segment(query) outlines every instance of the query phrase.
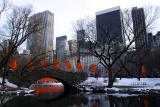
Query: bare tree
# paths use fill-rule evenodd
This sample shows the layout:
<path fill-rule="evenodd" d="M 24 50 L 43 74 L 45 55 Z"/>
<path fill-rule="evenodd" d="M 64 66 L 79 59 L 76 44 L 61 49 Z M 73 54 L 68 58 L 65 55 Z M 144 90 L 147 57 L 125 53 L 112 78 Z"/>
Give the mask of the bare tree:
<path fill-rule="evenodd" d="M 152 6 L 148 5 L 150 6 L 147 6 L 143 8 L 144 10 L 145 18 L 146 30 L 147 41 L 144 41 L 142 45 L 139 47 L 135 47 L 137 48 L 133 47 L 130 49 L 135 50 L 137 50 L 130 56 L 131 57 L 127 59 L 125 66 L 129 63 L 132 65 L 132 64 L 136 66 L 137 69 L 134 70 L 136 70 L 138 75 L 137 75 L 139 80 L 140 80 L 141 74 L 141 70 L 142 64 L 143 66 L 146 62 L 146 58 L 147 60 L 150 55 L 151 57 L 152 52 L 151 51 L 151 45 L 153 41 L 152 37 L 148 37 L 153 35 L 148 35 L 147 33 L 154 32 L 152 31 L 158 30 L 156 29 L 160 26 L 158 26 L 158 22 L 160 17 L 160 8 L 158 7 Z M 124 21 L 125 19 L 124 23 L 126 38 L 126 42 L 130 42 L 130 38 L 131 36 L 129 35 L 133 35 L 134 31 L 133 26 L 132 28 L 133 24 L 131 16 L 131 10 L 127 9 L 126 11 L 125 9 L 123 16 L 124 14 Z M 139 38 L 141 34 L 142 30 L 142 28 L 141 30 L 139 26 L 137 29 L 134 30 L 140 30 L 139 31 L 139 32 L 135 40 Z M 146 48 L 147 46 L 147 50 L 143 51 L 145 50 L 142 48 Z M 129 71 L 132 69 L 128 69 L 128 71 L 132 72 L 133 71 Z M 128 26 L 131 25 L 130 27 Z"/>
<path fill-rule="evenodd" d="M 5 11 L 8 10 L 11 5 L 11 3 L 7 0 L 2 0 L 0 3 L 0 16 L 2 13 L 3 12 Z"/>
<path fill-rule="evenodd" d="M 98 58 L 100 64 L 105 68 L 107 73 L 108 73 L 108 87 L 112 87 L 116 76 L 120 71 L 121 73 L 124 68 L 129 74 L 129 71 L 124 63 L 125 60 L 124 60 L 129 50 L 133 50 L 137 49 L 134 45 L 135 41 L 144 33 L 144 29 L 141 27 L 140 26 L 135 29 L 133 29 L 133 23 L 131 14 L 131 10 L 128 9 L 123 12 L 123 25 L 121 28 L 122 31 L 125 36 L 125 43 L 127 44 L 121 43 L 117 40 L 117 37 L 113 36 L 113 32 L 114 33 L 112 25 L 103 26 L 97 25 L 95 28 L 95 21 L 93 21 L 89 20 L 87 23 L 87 21 L 83 19 L 76 22 L 73 26 L 75 28 L 83 29 L 86 30 L 85 37 L 86 39 L 87 37 L 85 45 L 87 46 L 89 51 L 91 55 L 93 55 L 97 58 Z M 151 26 L 159 17 L 158 18 L 159 13 L 156 13 L 159 11 L 155 10 L 158 11 L 153 13 L 154 14 L 158 16 L 155 18 L 148 18 L 148 16 L 145 16 L 146 28 L 146 29 L 150 29 L 154 27 L 152 26 Z M 96 33 L 96 29 L 98 29 L 101 31 L 101 35 L 105 35 L 105 38 L 103 38 L 103 41 L 98 41 L 95 39 Z M 134 31 L 137 30 L 138 30 L 137 35 L 134 35 Z M 143 46 L 147 43 L 143 43 L 142 47 L 140 47 L 138 48 L 143 48 Z M 152 10 L 147 10 L 150 12 L 152 12 L 153 8 Z M 152 16 L 155 17 L 154 15 Z"/>
<path fill-rule="evenodd" d="M 42 21 L 38 19 L 31 23 L 29 23 L 29 17 L 31 16 L 32 12 L 32 7 L 28 5 L 29 6 L 23 7 L 13 7 L 13 8 L 7 20 L 6 27 L 6 29 L 4 31 L 3 36 L 5 36 L 5 39 L 9 42 L 9 46 L 7 47 L 6 48 L 7 51 L 4 51 L 4 54 L 0 61 L 0 70 L 4 70 L 3 77 L 4 78 L 5 78 L 7 72 L 8 73 L 7 65 L 9 60 L 12 58 L 17 50 L 18 47 L 33 33 L 38 32 L 43 28 L 41 22 Z M 4 80 L 3 78 L 3 83 L 2 83 L 4 86 Z"/>

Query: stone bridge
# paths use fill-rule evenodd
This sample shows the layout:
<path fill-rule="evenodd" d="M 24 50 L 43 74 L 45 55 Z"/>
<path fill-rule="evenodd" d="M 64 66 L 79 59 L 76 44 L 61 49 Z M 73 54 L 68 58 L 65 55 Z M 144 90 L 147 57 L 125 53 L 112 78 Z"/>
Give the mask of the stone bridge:
<path fill-rule="evenodd" d="M 32 84 L 36 82 L 38 80 L 42 78 L 52 78 L 56 79 L 61 82 L 64 86 L 72 86 L 78 84 L 83 81 L 87 79 L 87 73 L 81 72 L 83 73 L 79 72 L 68 72 L 60 70 L 54 70 L 48 69 L 46 70 L 38 70 L 30 72 L 29 71 L 26 75 L 25 73 L 26 77 L 25 75 L 21 81 L 20 80 L 19 86 L 28 87 Z"/>

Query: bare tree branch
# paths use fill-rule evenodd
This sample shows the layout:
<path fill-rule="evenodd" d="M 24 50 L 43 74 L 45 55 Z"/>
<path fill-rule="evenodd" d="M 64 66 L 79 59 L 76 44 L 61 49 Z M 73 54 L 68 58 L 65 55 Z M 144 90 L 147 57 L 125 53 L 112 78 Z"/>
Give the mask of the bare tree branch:
<path fill-rule="evenodd" d="M 106 72 L 108 72 L 109 81 L 108 85 L 113 85 L 113 82 L 117 74 L 123 70 L 121 69 L 125 69 L 128 73 L 130 76 L 129 71 L 123 62 L 124 59 L 128 51 L 131 50 L 135 49 L 134 43 L 143 33 L 143 31 L 144 29 L 140 27 L 140 26 L 135 29 L 133 29 L 133 25 L 131 13 L 131 10 L 127 9 L 123 12 L 122 16 L 123 16 L 123 25 L 121 28 L 125 37 L 126 46 L 124 46 L 115 39 L 117 39 L 115 36 L 111 35 L 113 31 L 112 30 L 112 26 L 107 25 L 107 28 L 102 26 L 97 26 L 98 28 L 95 27 L 95 21 L 86 21 L 86 19 L 84 23 L 82 19 L 80 23 L 76 23 L 73 27 L 79 28 L 80 31 L 82 27 L 85 31 L 86 29 L 86 33 L 85 37 L 87 38 L 86 44 L 84 45 L 89 44 L 88 49 L 92 55 L 99 59 L 99 63 L 103 65 L 104 68 L 106 68 Z M 157 8 L 151 9 L 153 8 L 149 8 L 148 13 L 149 11 L 149 15 L 146 14 L 145 18 L 146 24 L 146 29 L 154 28 L 153 26 L 155 22 L 155 21 L 159 19 L 159 13 Z M 101 31 L 105 37 L 101 43 L 95 39 L 93 39 L 94 35 L 95 37 L 97 32 L 94 28 L 101 30 Z M 120 69 L 116 71 L 113 70 L 116 64 L 120 66 Z M 138 30 L 137 35 L 134 35 L 134 30 Z M 142 48 L 147 45 L 145 44 L 147 43 L 143 43 L 141 48 Z"/>

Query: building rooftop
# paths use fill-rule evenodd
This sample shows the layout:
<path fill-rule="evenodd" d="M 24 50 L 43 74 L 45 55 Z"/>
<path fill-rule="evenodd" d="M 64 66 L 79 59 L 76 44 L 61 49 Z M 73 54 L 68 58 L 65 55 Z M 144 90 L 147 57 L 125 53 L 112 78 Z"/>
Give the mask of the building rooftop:
<path fill-rule="evenodd" d="M 52 15 L 55 15 L 53 13 L 48 10 L 44 10 L 46 11 L 36 13 L 31 16 L 30 18 L 44 13 L 48 13 Z"/>
<path fill-rule="evenodd" d="M 116 7 L 111 8 L 100 11 L 96 12 L 96 15 L 99 15 L 107 13 L 118 10 L 120 10 L 120 6 L 116 6 Z"/>
<path fill-rule="evenodd" d="M 60 40 L 67 39 L 67 36 L 66 35 L 62 36 L 56 37 L 56 40 Z"/>

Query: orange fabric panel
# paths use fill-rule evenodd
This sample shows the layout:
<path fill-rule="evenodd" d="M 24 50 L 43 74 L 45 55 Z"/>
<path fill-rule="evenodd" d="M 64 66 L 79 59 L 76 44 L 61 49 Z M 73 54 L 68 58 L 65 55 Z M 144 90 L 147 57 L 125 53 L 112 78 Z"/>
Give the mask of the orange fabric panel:
<path fill-rule="evenodd" d="M 28 63 L 27 68 L 30 72 L 31 71 L 33 70 L 33 63 L 31 59 Z"/>
<path fill-rule="evenodd" d="M 144 64 L 142 64 L 140 73 L 142 77 L 143 75 L 144 77 L 145 73 L 146 73 Z"/>
<path fill-rule="evenodd" d="M 92 74 L 95 74 L 96 70 L 96 65 L 95 64 L 91 64 L 90 66 L 90 70 Z"/>
<path fill-rule="evenodd" d="M 54 69 L 55 70 L 60 69 L 60 65 L 57 57 L 54 57 L 53 62 L 52 69 Z"/>
<path fill-rule="evenodd" d="M 47 65 L 45 59 L 46 58 L 40 58 L 40 66 L 42 67 L 46 67 Z"/>
<path fill-rule="evenodd" d="M 81 72 L 82 72 L 82 66 L 80 61 L 78 59 L 77 62 L 76 66 L 78 71 Z"/>
<path fill-rule="evenodd" d="M 10 61 L 9 59 L 8 66 L 8 67 L 14 70 L 18 69 L 17 68 L 17 66 L 16 59 L 11 59 Z"/>
<path fill-rule="evenodd" d="M 68 61 L 70 60 L 65 60 L 64 63 L 66 71 L 67 70 L 71 70 L 72 68 L 72 66 L 70 62 Z"/>

